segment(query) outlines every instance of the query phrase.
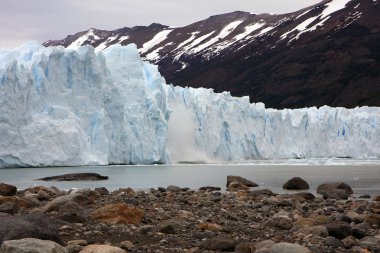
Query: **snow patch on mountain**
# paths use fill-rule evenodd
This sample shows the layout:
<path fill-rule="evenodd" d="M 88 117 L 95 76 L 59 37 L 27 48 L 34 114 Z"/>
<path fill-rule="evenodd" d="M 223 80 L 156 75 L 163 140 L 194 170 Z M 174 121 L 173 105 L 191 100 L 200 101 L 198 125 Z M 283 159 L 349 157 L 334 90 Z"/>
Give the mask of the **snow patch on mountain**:
<path fill-rule="evenodd" d="M 167 37 L 173 30 L 169 29 L 167 30 L 165 30 L 161 31 L 154 36 L 151 40 L 143 44 L 143 47 L 139 49 L 139 51 L 142 55 L 143 54 L 147 52 L 155 46 L 159 44 L 164 41 Z"/>

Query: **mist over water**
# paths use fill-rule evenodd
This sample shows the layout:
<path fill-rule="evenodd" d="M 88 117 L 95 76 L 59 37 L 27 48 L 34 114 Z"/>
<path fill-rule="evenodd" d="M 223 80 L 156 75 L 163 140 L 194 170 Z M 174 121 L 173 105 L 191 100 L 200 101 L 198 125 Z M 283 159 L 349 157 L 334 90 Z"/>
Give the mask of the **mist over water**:
<path fill-rule="evenodd" d="M 209 163 L 213 161 L 204 152 L 196 145 L 194 135 L 196 128 L 196 126 L 190 114 L 185 107 L 181 104 L 173 103 L 171 106 L 172 112 L 168 124 L 168 134 L 167 145 L 171 158 L 172 163 Z"/>

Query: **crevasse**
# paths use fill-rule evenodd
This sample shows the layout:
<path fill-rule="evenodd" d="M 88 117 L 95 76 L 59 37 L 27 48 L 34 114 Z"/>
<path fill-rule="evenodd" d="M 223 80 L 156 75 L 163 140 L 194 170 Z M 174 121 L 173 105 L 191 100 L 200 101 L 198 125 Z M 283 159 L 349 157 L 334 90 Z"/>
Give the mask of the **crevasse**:
<path fill-rule="evenodd" d="M 46 48 L 37 43 L 28 43 L 19 48 L 0 50 L 0 167 L 101 165 L 114 164 L 146 164 L 191 161 L 223 160 L 232 161 L 259 159 L 337 157 L 351 157 L 355 158 L 380 157 L 380 107 L 363 107 L 351 109 L 326 107 L 291 110 L 266 109 L 263 103 L 250 104 L 248 97 L 236 98 L 227 93 L 215 93 L 211 90 L 176 87 L 166 84 L 155 66 L 141 61 L 135 45 L 123 46 L 115 45 L 97 53 L 90 45 L 74 50 L 61 47 Z"/>

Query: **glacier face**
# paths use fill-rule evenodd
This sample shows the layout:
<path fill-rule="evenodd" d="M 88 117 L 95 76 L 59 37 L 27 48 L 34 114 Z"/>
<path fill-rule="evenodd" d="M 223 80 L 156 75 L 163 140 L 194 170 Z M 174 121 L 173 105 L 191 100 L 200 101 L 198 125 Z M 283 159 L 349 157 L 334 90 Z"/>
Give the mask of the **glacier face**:
<path fill-rule="evenodd" d="M 251 159 L 302 158 L 323 157 L 380 157 L 380 108 L 366 107 L 351 109 L 326 107 L 291 110 L 280 110 L 266 109 L 263 103 L 250 104 L 248 97 L 236 98 L 227 93 L 218 94 L 209 89 L 184 88 L 167 85 L 155 66 L 142 62 L 134 45 L 123 47 L 119 45 L 112 46 L 101 52 L 95 52 L 91 46 L 82 47 L 76 50 L 61 48 L 46 48 L 36 43 L 28 43 L 19 48 L 0 50 L 0 167 L 37 166 L 56 166 L 165 163 L 181 161 L 220 160 L 235 161 Z"/>

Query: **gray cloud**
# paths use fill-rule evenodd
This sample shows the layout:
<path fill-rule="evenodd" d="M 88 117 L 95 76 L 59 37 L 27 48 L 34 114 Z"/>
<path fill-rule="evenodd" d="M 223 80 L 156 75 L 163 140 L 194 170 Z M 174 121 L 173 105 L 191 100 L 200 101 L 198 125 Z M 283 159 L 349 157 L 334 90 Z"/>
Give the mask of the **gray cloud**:
<path fill-rule="evenodd" d="M 175 26 L 183 26 L 206 18 L 210 16 L 238 10 L 259 13 L 285 13 L 295 11 L 318 2 L 320 0 L 194 0 L 190 1 L 176 0 L 113 0 L 103 1 L 97 0 L 1 0 L 0 17 L 0 47 L 17 46 L 29 40 L 37 40 L 42 42 L 51 39 L 61 39 L 71 34 L 91 28 L 112 30 L 126 26 L 147 25 L 154 22 Z"/>

